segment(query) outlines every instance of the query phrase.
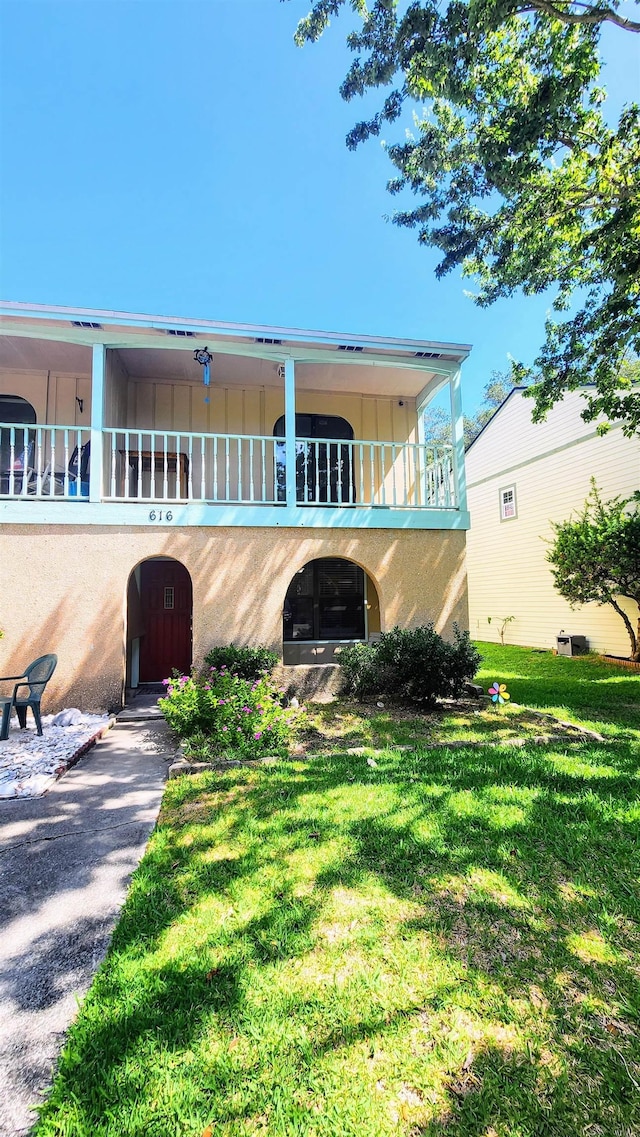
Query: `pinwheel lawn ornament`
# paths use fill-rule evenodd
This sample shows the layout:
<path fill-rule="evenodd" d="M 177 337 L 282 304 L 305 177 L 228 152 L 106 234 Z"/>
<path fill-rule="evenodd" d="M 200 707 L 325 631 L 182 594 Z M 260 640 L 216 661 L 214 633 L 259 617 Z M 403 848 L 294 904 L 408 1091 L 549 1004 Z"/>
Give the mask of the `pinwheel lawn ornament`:
<path fill-rule="evenodd" d="M 488 693 L 491 697 L 492 701 L 496 706 L 505 704 L 510 699 L 510 695 L 506 688 L 506 684 L 501 684 L 496 681 L 494 681 L 493 685 L 488 689 Z"/>

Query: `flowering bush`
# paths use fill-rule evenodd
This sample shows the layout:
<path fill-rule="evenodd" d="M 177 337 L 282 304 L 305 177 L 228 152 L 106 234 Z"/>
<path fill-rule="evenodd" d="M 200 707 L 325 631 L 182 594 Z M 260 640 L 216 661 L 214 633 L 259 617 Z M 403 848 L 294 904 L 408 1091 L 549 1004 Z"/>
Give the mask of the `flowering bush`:
<path fill-rule="evenodd" d="M 251 681 L 240 678 L 225 668 L 212 667 L 199 676 L 176 676 L 166 681 L 167 695 L 158 702 L 167 722 L 183 738 L 191 740 L 192 750 L 202 750 L 219 755 L 250 757 L 287 753 L 295 711 L 282 707 L 277 689 L 268 677 Z"/>

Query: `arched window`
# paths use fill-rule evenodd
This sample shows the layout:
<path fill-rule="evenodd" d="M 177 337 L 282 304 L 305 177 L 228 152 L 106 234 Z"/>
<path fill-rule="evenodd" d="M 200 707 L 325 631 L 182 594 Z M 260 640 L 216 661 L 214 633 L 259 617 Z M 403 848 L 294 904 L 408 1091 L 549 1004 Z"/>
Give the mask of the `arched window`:
<path fill-rule="evenodd" d="M 353 562 L 340 558 L 323 558 L 309 562 L 295 574 L 286 592 L 283 617 L 283 642 L 339 640 L 363 640 L 366 636 L 366 607 L 365 574 L 362 568 Z"/>
<path fill-rule="evenodd" d="M 34 424 L 37 422 L 35 408 L 26 400 L 20 396 L 12 394 L 0 394 L 0 423 L 7 423 Z"/>
<path fill-rule="evenodd" d="M 347 445 L 339 445 L 339 440 L 353 440 L 354 432 L 350 424 L 343 417 L 312 414 L 295 414 L 296 449 L 296 499 L 298 503 L 311 504 L 351 504 L 355 502 L 355 484 L 353 473 L 352 448 Z M 286 479 L 284 442 L 276 445 L 276 468 L 279 501 L 284 501 Z M 285 438 L 285 417 L 281 416 L 275 424 L 273 433 L 276 438 Z"/>

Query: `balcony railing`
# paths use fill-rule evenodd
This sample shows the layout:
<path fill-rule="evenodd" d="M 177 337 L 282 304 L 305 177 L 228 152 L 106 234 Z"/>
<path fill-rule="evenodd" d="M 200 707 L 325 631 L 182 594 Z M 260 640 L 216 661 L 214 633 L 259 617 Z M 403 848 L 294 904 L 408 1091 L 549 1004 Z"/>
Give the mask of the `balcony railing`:
<path fill-rule="evenodd" d="M 30 424 L 0 424 L 0 498 L 57 498 L 66 499 L 88 497 L 89 430 L 77 427 L 49 426 Z"/>
<path fill-rule="evenodd" d="M 238 435 L 220 435 L 130 430 L 115 430 L 104 431 L 107 448 L 105 460 L 106 499 L 119 501 L 140 500 L 163 502 L 193 501 L 229 504 L 273 504 L 277 503 L 276 441 L 273 437 Z"/>
<path fill-rule="evenodd" d="M 103 431 L 103 500 L 118 502 L 190 503 L 241 505 L 285 505 L 286 492 L 285 441 L 271 436 L 203 434 L 141 430 L 108 429 Z M 295 439 L 296 500 L 298 505 L 403 509 L 457 509 L 452 447 L 357 440 Z M 0 424 L 0 498 L 71 499 L 89 498 L 89 430 L 75 427 Z"/>
<path fill-rule="evenodd" d="M 298 501 L 303 504 L 351 506 L 356 504 L 371 508 L 409 508 L 414 509 L 455 508 L 455 491 L 453 473 L 452 448 L 448 446 L 436 447 L 415 443 L 395 443 L 357 440 L 349 441 L 325 439 L 296 439 L 296 488 Z M 284 463 L 284 447 L 281 442 L 282 458 Z"/>

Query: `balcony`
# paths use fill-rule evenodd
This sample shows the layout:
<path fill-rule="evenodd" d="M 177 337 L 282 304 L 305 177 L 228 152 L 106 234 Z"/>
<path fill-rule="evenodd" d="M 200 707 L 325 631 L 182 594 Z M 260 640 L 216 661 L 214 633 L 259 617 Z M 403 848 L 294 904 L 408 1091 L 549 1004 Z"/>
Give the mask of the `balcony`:
<path fill-rule="evenodd" d="M 102 476 L 99 501 L 107 503 L 149 503 L 167 505 L 198 503 L 214 506 L 286 506 L 286 441 L 273 436 L 110 429 L 102 430 Z M 457 510 L 452 446 L 323 438 L 295 438 L 295 505 L 337 509 Z M 88 503 L 89 497 L 91 431 L 75 427 L 0 423 L 2 465 L 0 471 L 0 499 L 32 501 Z"/>
<path fill-rule="evenodd" d="M 468 347 L 431 341 L 400 341 L 179 320 L 112 313 L 80 313 L 65 309 L 31 310 L 19 304 L 0 305 L 0 521 L 18 524 L 207 525 L 449 529 L 469 527 L 465 493 L 460 368 Z M 435 440 L 425 437 L 425 408 L 430 407 L 442 429 Z"/>

